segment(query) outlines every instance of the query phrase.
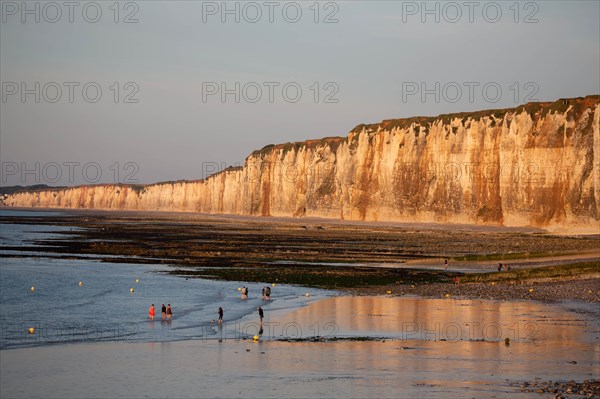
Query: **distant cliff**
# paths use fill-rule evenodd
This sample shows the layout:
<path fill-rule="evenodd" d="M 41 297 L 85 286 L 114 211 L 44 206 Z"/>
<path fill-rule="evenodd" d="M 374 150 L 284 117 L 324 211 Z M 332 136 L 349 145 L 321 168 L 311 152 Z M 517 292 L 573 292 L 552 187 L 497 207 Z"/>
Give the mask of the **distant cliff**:
<path fill-rule="evenodd" d="M 249 155 L 243 167 L 227 169 L 204 180 L 160 183 L 145 186 L 103 185 L 15 193 L 3 196 L 2 203 L 8 206 L 33 207 L 183 211 L 271 216 L 313 216 L 351 220 L 433 222 L 534 226 L 578 232 L 600 232 L 600 95 L 543 103 L 530 103 L 516 108 L 403 119 L 388 120 L 375 124 L 357 126 L 347 136 L 268 146 Z"/>

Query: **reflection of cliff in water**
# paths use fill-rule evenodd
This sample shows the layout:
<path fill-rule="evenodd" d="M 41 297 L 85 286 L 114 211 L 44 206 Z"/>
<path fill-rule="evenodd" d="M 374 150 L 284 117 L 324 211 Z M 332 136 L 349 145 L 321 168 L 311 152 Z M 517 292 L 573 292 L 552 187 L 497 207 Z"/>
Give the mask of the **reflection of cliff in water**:
<path fill-rule="evenodd" d="M 414 297 L 393 298 L 381 297 L 336 297 L 316 302 L 285 317 L 282 322 L 296 322 L 311 332 L 319 326 L 322 336 L 394 337 L 407 340 L 446 341 L 468 341 L 503 342 L 508 337 L 512 342 L 530 345 L 550 345 L 554 348 L 563 346 L 567 347 L 586 342 L 594 343 L 600 323 L 589 316 L 568 312 L 559 306 L 530 302 L 506 302 L 475 300 L 445 299 L 426 299 Z M 324 326 L 328 323 L 335 323 L 337 334 L 331 334 L 333 327 Z"/>

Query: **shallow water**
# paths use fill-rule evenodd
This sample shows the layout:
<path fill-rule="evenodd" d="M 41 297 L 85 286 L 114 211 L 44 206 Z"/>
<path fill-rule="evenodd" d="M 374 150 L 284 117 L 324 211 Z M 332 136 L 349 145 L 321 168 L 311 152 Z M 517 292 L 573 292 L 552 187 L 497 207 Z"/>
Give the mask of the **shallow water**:
<path fill-rule="evenodd" d="M 265 283 L 220 282 L 201 279 L 190 279 L 164 274 L 169 266 L 159 266 L 102 262 L 84 259 L 63 259 L 39 257 L 1 257 L 0 262 L 0 349 L 63 343 L 95 341 L 135 341 L 158 342 L 193 339 L 216 339 L 232 335 L 231 329 L 240 328 L 238 321 L 245 316 L 258 320 L 257 308 L 262 305 L 266 311 L 295 308 L 332 293 L 319 290 L 311 290 L 312 298 L 305 298 L 305 288 L 290 286 L 273 286 L 271 301 L 262 300 L 260 292 Z M 31 241 L 59 236 L 64 239 L 64 227 L 10 224 L 0 224 L 2 245 L 25 245 Z M 172 320 L 161 320 L 161 307 L 163 303 L 172 305 L 174 316 Z M 225 325 L 220 328 L 210 321 L 218 319 L 217 312 L 219 307 L 223 307 Z M 237 289 L 243 285 L 249 287 L 249 298 L 243 301 Z M 151 303 L 155 303 L 156 319 L 150 322 L 147 312 Z M 30 212 L 44 218 L 44 212 Z M 34 334 L 29 334 L 29 328 L 34 328 Z M 242 336 L 241 328 L 235 335 Z"/>

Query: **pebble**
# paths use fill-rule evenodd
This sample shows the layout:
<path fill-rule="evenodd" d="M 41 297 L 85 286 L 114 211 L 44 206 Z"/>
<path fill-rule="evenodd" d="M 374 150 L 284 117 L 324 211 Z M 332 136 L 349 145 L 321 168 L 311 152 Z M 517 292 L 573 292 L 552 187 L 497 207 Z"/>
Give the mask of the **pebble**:
<path fill-rule="evenodd" d="M 540 394 L 545 393 L 552 393 L 554 399 L 565 399 L 565 393 L 570 398 L 574 398 L 573 394 L 578 396 L 576 397 L 595 398 L 600 398 L 600 380 L 585 380 L 582 382 L 578 382 L 571 380 L 567 382 L 548 381 L 546 382 L 536 382 L 532 383 L 528 382 L 520 382 L 512 385 L 518 385 L 521 391 L 528 392 L 535 392 Z M 529 387 L 536 387 L 536 389 L 526 389 Z"/>

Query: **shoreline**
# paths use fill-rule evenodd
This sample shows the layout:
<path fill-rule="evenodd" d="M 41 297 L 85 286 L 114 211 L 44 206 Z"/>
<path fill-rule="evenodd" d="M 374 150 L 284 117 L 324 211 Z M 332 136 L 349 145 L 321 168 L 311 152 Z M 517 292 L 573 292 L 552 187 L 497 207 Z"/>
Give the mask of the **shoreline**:
<path fill-rule="evenodd" d="M 563 230 L 551 231 L 541 227 L 522 225 L 509 226 L 494 224 L 474 224 L 443 222 L 439 223 L 435 222 L 385 221 L 336 219 L 314 216 L 303 217 L 281 216 L 266 216 L 195 212 L 186 211 L 144 210 L 124 210 L 102 209 L 72 208 L 28 207 L 15 207 L 0 205 L 0 210 L 31 212 L 62 212 L 66 213 L 100 215 L 111 214 L 123 216 L 146 216 L 150 219 L 154 217 L 162 219 L 172 219 L 184 216 L 194 219 L 221 219 L 241 222 L 260 223 L 317 224 L 321 223 L 331 225 L 373 227 L 387 227 L 432 230 L 445 230 L 449 229 L 456 230 L 516 233 L 544 234 L 569 237 L 600 237 L 600 233 L 591 233 L 589 228 L 580 233 Z"/>
<path fill-rule="evenodd" d="M 510 283 L 467 283 L 463 284 L 445 283 L 432 283 L 423 285 L 409 286 L 389 285 L 348 289 L 347 293 L 353 295 L 388 295 L 392 296 L 415 295 L 425 298 L 446 298 L 453 297 L 463 299 L 484 299 L 498 301 L 516 301 L 529 300 L 544 303 L 560 303 L 564 301 L 577 301 L 583 303 L 600 303 L 600 277 L 593 278 L 576 278 L 558 281 Z"/>
<path fill-rule="evenodd" d="M 59 226 L 64 230 L 51 239 L 30 242 L 25 245 L 2 244 L 1 250 L 5 258 L 32 257 L 60 259 L 83 259 L 114 263 L 135 263 L 168 266 L 168 274 L 189 278 L 205 278 L 210 280 L 289 284 L 339 291 L 354 295 L 411 295 L 436 298 L 444 295 L 503 300 L 515 299 L 554 302 L 571 299 L 597 303 L 600 299 L 600 236 L 566 237 L 533 231 L 528 232 L 506 228 L 474 226 L 462 231 L 447 225 L 401 224 L 274 218 L 134 211 L 65 210 L 51 209 L 52 214 L 44 217 L 2 213 L 1 223 Z M 498 262 L 511 266 L 513 271 L 493 272 Z M 38 208 L 24 208 L 20 212 L 48 212 Z M 477 282 L 473 275 L 479 275 L 491 281 Z M 444 270 L 444 258 L 451 260 L 448 270 Z M 511 275 L 512 281 L 493 281 Z M 460 284 L 452 284 L 456 277 Z"/>

